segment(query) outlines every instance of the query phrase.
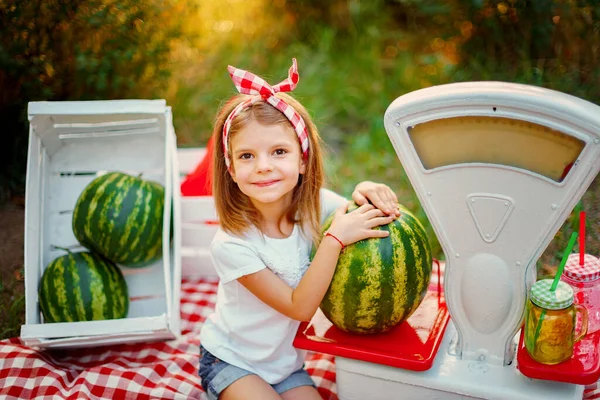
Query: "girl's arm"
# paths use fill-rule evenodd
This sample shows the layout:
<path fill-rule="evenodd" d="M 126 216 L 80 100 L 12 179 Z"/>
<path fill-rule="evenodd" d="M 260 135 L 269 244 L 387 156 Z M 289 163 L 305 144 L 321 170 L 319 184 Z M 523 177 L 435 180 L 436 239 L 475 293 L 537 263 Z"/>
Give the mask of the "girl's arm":
<path fill-rule="evenodd" d="M 325 236 L 318 248 L 314 258 L 306 272 L 296 288 L 292 288 L 267 268 L 255 273 L 243 276 L 238 279 L 240 283 L 261 300 L 279 312 L 293 319 L 307 321 L 311 319 L 319 306 L 331 282 L 342 246 L 337 240 L 330 236 Z M 395 215 L 385 216 L 383 212 L 370 204 L 366 204 L 347 214 L 347 204 L 338 208 L 328 231 L 341 241 L 345 246 L 360 240 L 373 237 L 385 237 L 390 234 L 386 231 L 373 229 L 374 227 L 390 223 L 395 219 Z"/>

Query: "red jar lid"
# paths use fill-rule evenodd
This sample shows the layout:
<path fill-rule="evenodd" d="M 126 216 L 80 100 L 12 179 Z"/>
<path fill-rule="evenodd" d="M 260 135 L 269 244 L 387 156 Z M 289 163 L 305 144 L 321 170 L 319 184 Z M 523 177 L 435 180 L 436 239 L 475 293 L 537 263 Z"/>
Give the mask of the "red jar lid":
<path fill-rule="evenodd" d="M 584 255 L 584 265 L 579 264 L 579 253 L 575 253 L 570 255 L 564 268 L 563 274 L 573 280 L 581 282 L 588 282 L 596 280 L 600 277 L 600 259 L 589 254 Z"/>

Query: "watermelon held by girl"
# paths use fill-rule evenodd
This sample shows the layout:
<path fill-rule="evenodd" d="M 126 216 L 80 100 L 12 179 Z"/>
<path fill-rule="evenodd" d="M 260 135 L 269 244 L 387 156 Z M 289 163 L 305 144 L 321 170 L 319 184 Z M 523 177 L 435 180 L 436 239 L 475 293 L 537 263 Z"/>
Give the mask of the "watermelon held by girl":
<path fill-rule="evenodd" d="M 73 212 L 72 227 L 75 236 L 80 244 L 114 262 L 127 267 L 141 267 L 160 260 L 162 256 L 163 217 L 165 189 L 158 183 L 120 172 L 110 172 L 96 178 L 86 186 L 78 199 Z"/>
<path fill-rule="evenodd" d="M 424 228 L 415 216 L 404 207 L 400 206 L 401 216 L 392 223 L 376 228 L 389 231 L 390 235 L 385 238 L 371 238 L 357 242 L 344 248 L 340 255 L 332 281 L 320 306 L 324 314 L 335 326 L 343 331 L 360 334 L 371 334 L 384 332 L 407 319 L 417 308 L 425 297 L 431 276 L 432 258 L 429 241 Z M 323 232 L 328 229 L 332 219 L 333 213 L 325 221 Z M 354 204 L 349 207 L 349 211 L 358 207 Z"/>
<path fill-rule="evenodd" d="M 46 268 L 42 276 L 38 290 L 39 304 L 46 323 L 87 321 L 125 318 L 128 312 L 129 300 L 127 284 L 120 269 L 113 263 L 97 254 L 89 252 L 70 252 L 53 260 Z"/>

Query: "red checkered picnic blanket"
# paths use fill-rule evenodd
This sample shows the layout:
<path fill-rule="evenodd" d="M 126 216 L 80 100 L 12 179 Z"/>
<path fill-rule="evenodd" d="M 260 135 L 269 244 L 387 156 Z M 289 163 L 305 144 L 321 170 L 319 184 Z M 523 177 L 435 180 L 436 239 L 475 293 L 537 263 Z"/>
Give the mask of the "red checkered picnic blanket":
<path fill-rule="evenodd" d="M 199 334 L 202 323 L 214 308 L 217 285 L 216 281 L 194 280 L 183 280 L 182 285 L 181 309 L 182 336 L 178 340 L 157 343 L 122 345 L 85 349 L 41 351 L 22 345 L 18 337 L 0 342 L 0 399 L 170 399 L 205 399 L 197 373 L 199 364 Z M 313 379 L 322 397 L 327 400 L 336 400 L 334 356 L 317 353 L 309 353 L 306 360 L 305 367 Z"/>
<path fill-rule="evenodd" d="M 205 399 L 197 372 L 199 360 L 199 331 L 202 323 L 215 306 L 217 284 L 213 281 L 183 280 L 182 285 L 181 316 L 182 320 L 182 335 L 180 339 L 167 342 L 113 346 L 87 349 L 40 351 L 22 345 L 18 337 L 0 342 L 0 399 L 39 399 L 43 398 L 90 399 Z M 334 356 L 317 353 L 309 353 L 306 360 L 306 368 L 313 379 L 322 397 L 326 400 L 337 400 L 336 390 Z M 586 388 L 583 399 L 600 399 L 600 389 L 596 384 Z"/>

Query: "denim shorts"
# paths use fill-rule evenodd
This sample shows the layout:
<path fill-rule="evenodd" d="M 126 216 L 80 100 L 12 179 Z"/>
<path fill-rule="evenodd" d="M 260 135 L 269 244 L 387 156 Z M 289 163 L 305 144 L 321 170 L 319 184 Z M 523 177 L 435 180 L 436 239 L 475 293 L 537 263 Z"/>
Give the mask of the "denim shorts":
<path fill-rule="evenodd" d="M 201 379 L 201 384 L 208 397 L 209 400 L 217 400 L 221 392 L 237 380 L 248 375 L 257 375 L 253 373 L 225 362 L 216 357 L 209 352 L 200 345 L 200 358 L 199 375 Z M 304 386 L 311 386 L 316 387 L 308 373 L 302 368 L 293 373 L 283 381 L 276 384 L 271 385 L 275 391 L 279 394 L 294 388 Z"/>

